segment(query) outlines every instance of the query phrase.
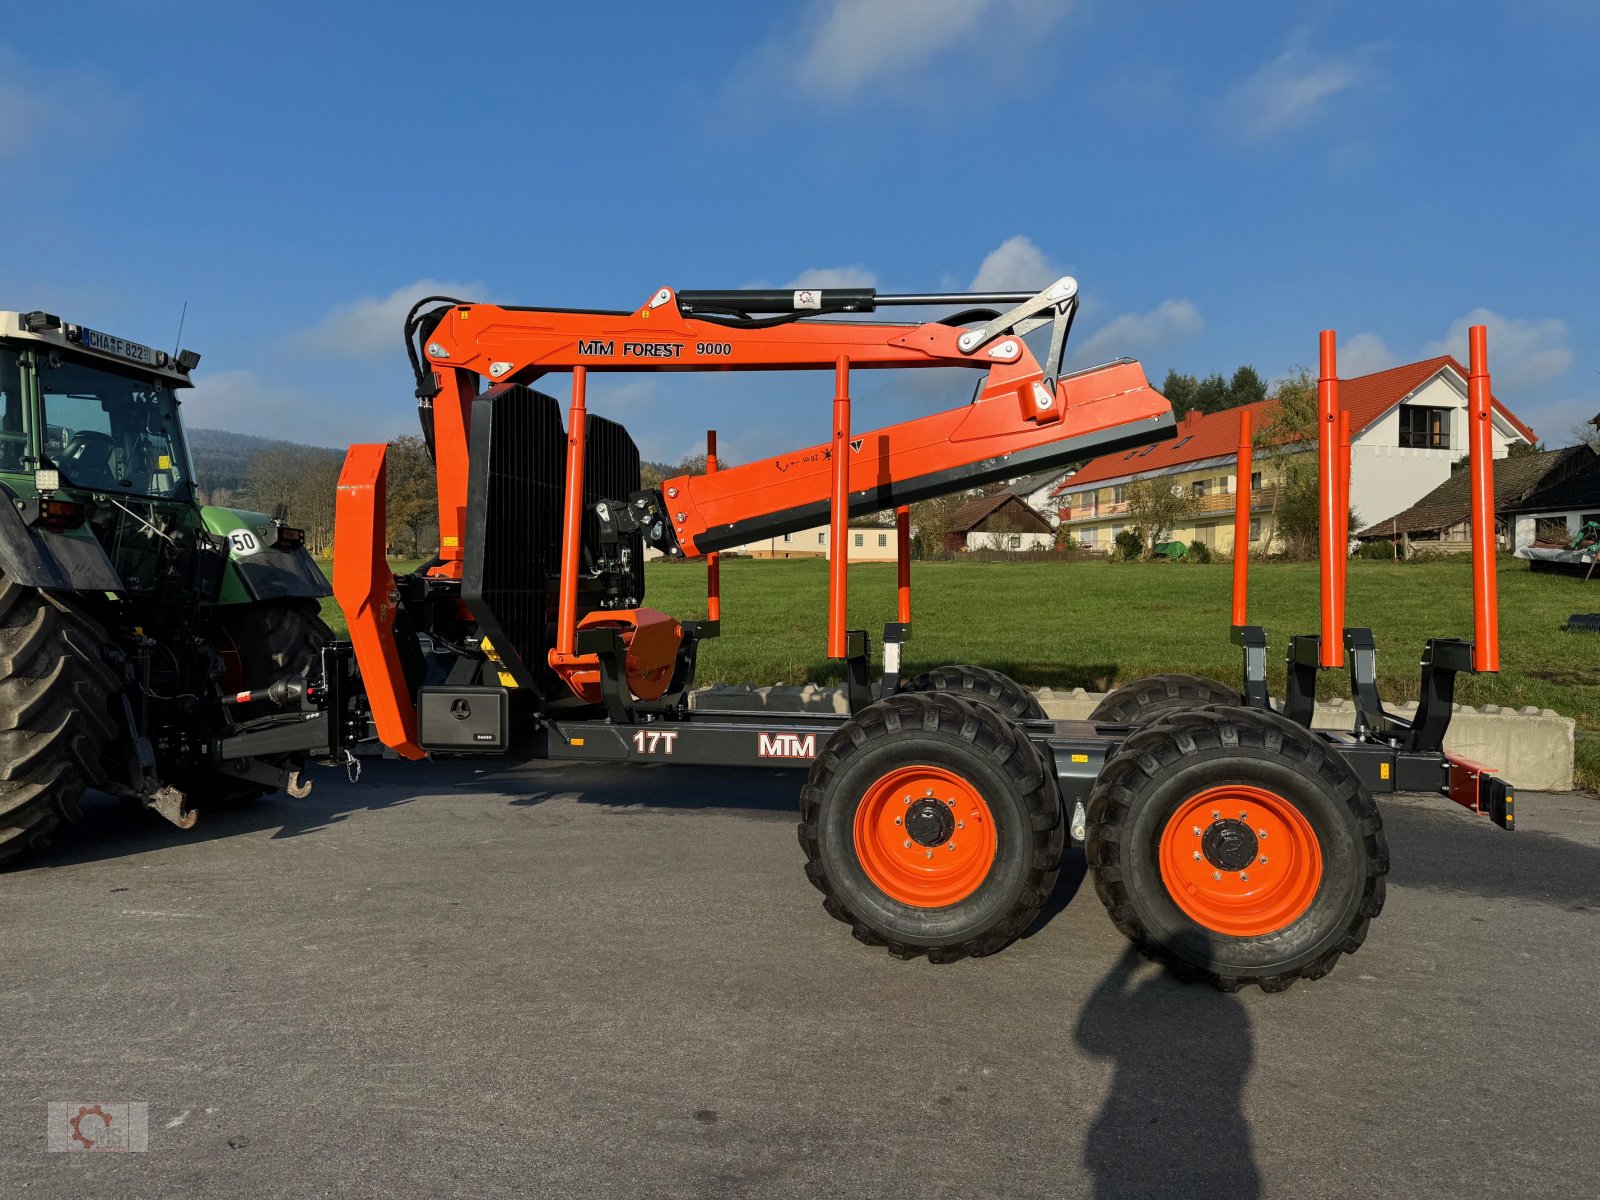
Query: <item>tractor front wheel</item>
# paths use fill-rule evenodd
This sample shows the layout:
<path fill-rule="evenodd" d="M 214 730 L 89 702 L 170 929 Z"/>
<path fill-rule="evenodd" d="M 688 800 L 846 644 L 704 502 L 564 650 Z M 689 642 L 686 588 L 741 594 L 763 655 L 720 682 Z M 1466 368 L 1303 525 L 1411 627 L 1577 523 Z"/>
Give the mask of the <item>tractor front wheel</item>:
<path fill-rule="evenodd" d="M 1300 978 L 1318 979 L 1361 944 L 1383 904 L 1388 853 L 1378 810 L 1369 791 L 1346 763 L 1306 730 L 1274 714 L 1224 707 L 1178 714 L 1132 735 L 1105 766 L 1089 802 L 1086 853 L 1097 891 L 1117 927 L 1145 954 L 1229 992 L 1250 983 L 1279 992 Z"/>
<path fill-rule="evenodd" d="M 814 764 L 801 796 L 800 842 L 807 855 L 807 876 L 824 895 L 824 908 L 866 944 L 886 946 L 894 956 L 946 962 L 995 952 L 1022 934 L 1056 885 L 1065 833 L 1056 782 L 1025 735 L 998 711 L 953 695 L 913 693 L 897 695 L 869 706 L 835 732 Z"/>

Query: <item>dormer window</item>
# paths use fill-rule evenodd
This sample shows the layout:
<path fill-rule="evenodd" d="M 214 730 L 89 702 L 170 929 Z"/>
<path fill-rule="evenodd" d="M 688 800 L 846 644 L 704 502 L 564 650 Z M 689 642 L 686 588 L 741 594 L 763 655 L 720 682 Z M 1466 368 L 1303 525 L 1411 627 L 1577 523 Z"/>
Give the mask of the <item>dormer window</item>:
<path fill-rule="evenodd" d="M 1398 411 L 1399 423 L 1399 446 L 1406 448 L 1450 449 L 1450 437 L 1451 409 L 1413 405 L 1401 405 Z"/>

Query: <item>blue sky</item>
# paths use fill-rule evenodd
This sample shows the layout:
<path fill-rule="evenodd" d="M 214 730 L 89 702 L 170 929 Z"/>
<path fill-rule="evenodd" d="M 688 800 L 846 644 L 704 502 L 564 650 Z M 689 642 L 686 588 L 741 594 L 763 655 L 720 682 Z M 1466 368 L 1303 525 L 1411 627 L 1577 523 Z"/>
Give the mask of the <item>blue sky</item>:
<path fill-rule="evenodd" d="M 1250 361 L 1268 377 L 1314 359 L 1319 328 L 1340 330 L 1346 375 L 1449 350 L 1464 358 L 1466 323 L 1487 321 L 1497 393 L 1554 445 L 1600 405 L 1600 5 L 1586 0 L 1182 5 L 1141 0 L 812 0 L 808 3 L 225 4 L 150 0 L 137 4 L 28 5 L 0 28 L 1 308 L 38 308 L 165 347 L 187 300 L 185 344 L 203 352 L 189 422 L 337 445 L 416 429 L 398 314 L 424 289 L 513 303 L 631 308 L 656 289 L 869 282 L 886 291 L 1033 285 L 1072 272 L 1084 294 L 1073 361 L 1139 356 L 1156 382 L 1171 365 L 1200 374 Z M 737 460 L 825 438 L 832 382 L 823 375 L 608 376 L 591 387 L 591 407 L 626 421 L 647 457 L 677 459 L 714 424 Z M 915 372 L 871 374 L 861 385 L 858 428 L 963 401 L 972 380 Z"/>

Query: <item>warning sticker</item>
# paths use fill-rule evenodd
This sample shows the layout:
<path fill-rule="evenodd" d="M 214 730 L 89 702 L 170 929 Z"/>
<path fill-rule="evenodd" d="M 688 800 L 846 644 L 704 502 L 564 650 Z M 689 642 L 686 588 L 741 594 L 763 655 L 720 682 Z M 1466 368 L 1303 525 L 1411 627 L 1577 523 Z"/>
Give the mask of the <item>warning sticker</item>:
<path fill-rule="evenodd" d="M 793 308 L 797 310 L 806 309 L 819 310 L 821 306 L 821 296 L 818 290 L 794 290 L 793 297 Z"/>

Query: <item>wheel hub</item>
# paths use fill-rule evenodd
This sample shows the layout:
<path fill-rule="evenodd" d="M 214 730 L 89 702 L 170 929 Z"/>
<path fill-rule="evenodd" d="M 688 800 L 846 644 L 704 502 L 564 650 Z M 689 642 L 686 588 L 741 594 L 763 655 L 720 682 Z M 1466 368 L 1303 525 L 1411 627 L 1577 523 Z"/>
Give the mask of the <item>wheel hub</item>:
<path fill-rule="evenodd" d="M 1255 831 L 1245 822 L 1234 818 L 1225 818 L 1211 823 L 1202 836 L 1201 847 L 1205 859 L 1215 868 L 1226 871 L 1239 871 L 1248 868 L 1258 855 L 1259 839 Z"/>
<path fill-rule="evenodd" d="M 912 840 L 923 847 L 934 847 L 947 843 L 955 830 L 955 819 L 948 804 L 937 800 L 923 799 L 915 802 L 908 808 L 905 818 L 905 827 Z"/>

